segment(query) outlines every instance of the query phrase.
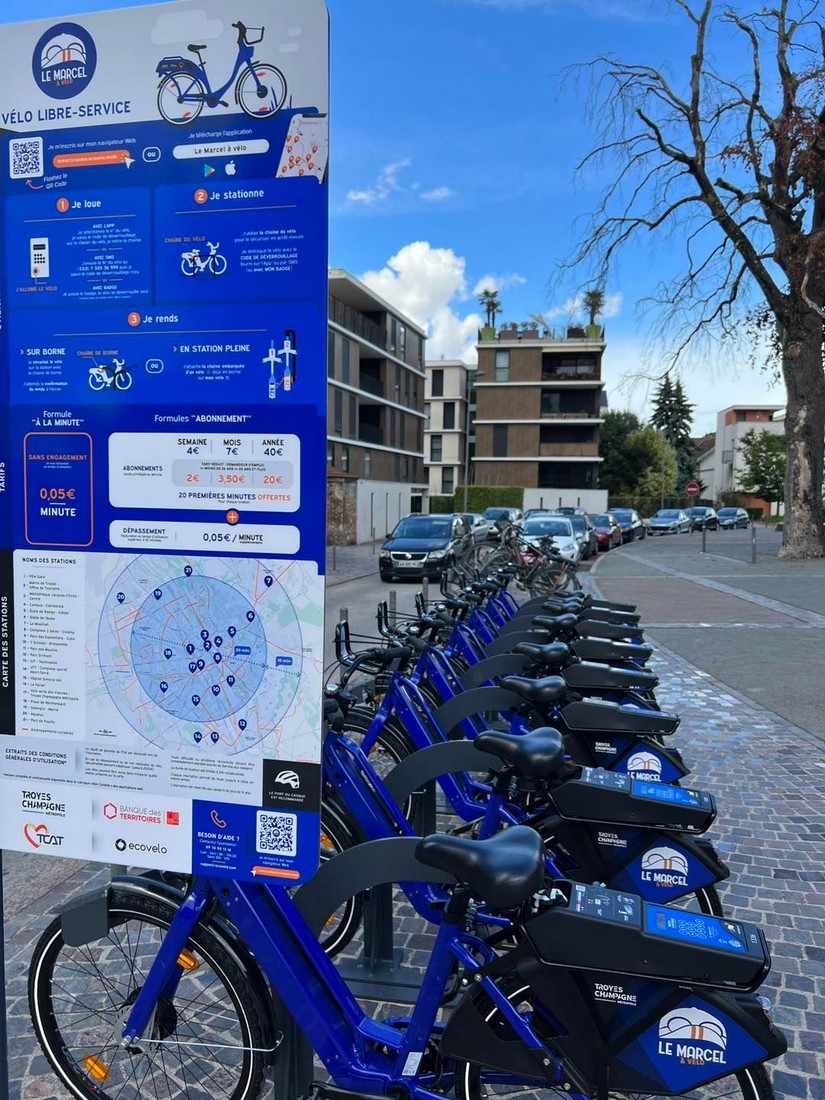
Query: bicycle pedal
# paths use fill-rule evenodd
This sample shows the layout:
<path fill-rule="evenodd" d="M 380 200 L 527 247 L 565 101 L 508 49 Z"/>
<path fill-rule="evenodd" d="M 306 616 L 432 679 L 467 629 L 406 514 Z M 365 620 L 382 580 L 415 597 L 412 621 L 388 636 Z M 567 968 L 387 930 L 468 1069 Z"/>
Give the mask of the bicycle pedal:
<path fill-rule="evenodd" d="M 224 107 L 228 107 L 229 105 L 226 101 L 220 100 L 218 102 L 219 105 Z"/>
<path fill-rule="evenodd" d="M 361 1093 L 340 1088 L 325 1082 L 313 1082 L 310 1094 L 311 1100 L 375 1100 L 374 1094 Z"/>

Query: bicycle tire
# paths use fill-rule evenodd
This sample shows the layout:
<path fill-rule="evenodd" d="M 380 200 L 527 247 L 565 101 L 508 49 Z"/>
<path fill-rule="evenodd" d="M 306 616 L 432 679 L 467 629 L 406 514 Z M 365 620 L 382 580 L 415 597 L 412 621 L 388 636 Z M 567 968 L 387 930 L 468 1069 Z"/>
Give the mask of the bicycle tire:
<path fill-rule="evenodd" d="M 43 1052 L 65 1088 L 80 1100 L 162 1100 L 173 1096 L 182 1100 L 206 1100 L 218 1094 L 227 1100 L 252 1100 L 259 1095 L 267 1063 L 268 1011 L 255 986 L 215 935 L 204 925 L 195 929 L 186 945 L 200 965 L 182 976 L 174 998 L 164 997 L 158 1003 L 152 1038 L 126 1049 L 119 1045 L 124 1007 L 133 1003 L 177 906 L 159 895 L 144 895 L 113 888 L 108 901 L 109 932 L 102 940 L 71 948 L 63 939 L 60 916 L 51 922 L 36 944 L 29 969 L 29 1006 L 34 1029 Z M 166 1042 L 174 1034 L 178 1042 Z"/>
<path fill-rule="evenodd" d="M 123 393 L 131 388 L 133 380 L 131 373 L 127 372 L 121 372 L 114 375 L 114 386 Z"/>
<path fill-rule="evenodd" d="M 236 100 L 244 113 L 253 118 L 270 118 L 277 114 L 286 100 L 287 92 L 287 82 L 282 72 L 276 67 L 270 64 L 253 62 L 254 73 L 261 79 L 265 76 L 271 83 L 263 86 L 269 95 L 260 96 L 254 78 L 252 70 L 248 68 L 242 73 L 235 85 Z M 250 81 L 254 86 L 251 92 L 246 86 Z"/>
<path fill-rule="evenodd" d="M 184 256 L 181 260 L 181 271 L 184 276 L 193 277 L 196 273 L 196 266 L 194 260 L 190 257 Z"/>
<path fill-rule="evenodd" d="M 709 1100 L 716 1094 L 714 1086 L 735 1081 L 739 1089 L 739 1100 L 775 1100 L 775 1094 L 763 1064 L 759 1064 L 711 1083 L 707 1088 L 679 1094 L 690 1100 Z M 494 1090 L 485 1090 L 482 1081 L 482 1067 L 476 1063 L 456 1060 L 454 1068 L 454 1090 L 455 1100 L 491 1100 L 496 1095 Z M 509 1001 L 517 1003 L 524 1001 L 527 1007 L 525 1011 L 532 1010 L 528 997 L 531 988 L 517 981 L 514 988 L 505 992 Z M 494 1028 L 498 1025 L 496 1017 L 501 1015 L 501 1010 L 485 997 L 482 998 L 488 1007 L 483 1009 L 485 1022 Z M 642 1100 L 641 1094 L 610 1089 L 611 1100 Z M 546 1090 L 546 1083 L 525 1079 L 524 1086 Z M 500 1020 L 498 1026 L 517 1039 L 505 1021 Z M 664 1098 L 653 1094 L 644 1093 L 643 1100 L 664 1100 Z M 509 1096 L 514 1090 L 514 1086 L 510 1084 L 503 1087 Z M 736 1094 L 732 1091 L 725 1091 L 724 1096 L 733 1100 Z"/>
<path fill-rule="evenodd" d="M 106 383 L 98 376 L 90 373 L 88 377 L 90 387 L 93 391 L 98 392 L 105 388 Z"/>
<path fill-rule="evenodd" d="M 321 864 L 359 843 L 358 832 L 347 810 L 336 800 L 324 796 L 321 808 Z M 364 896 L 363 891 L 349 899 L 329 917 L 319 942 L 326 954 L 332 958 L 345 948 L 356 934 L 363 921 Z"/>
<path fill-rule="evenodd" d="M 224 274 L 227 268 L 227 260 L 223 255 L 217 254 L 209 257 L 208 263 L 210 271 L 213 276 L 218 276 Z"/>
<path fill-rule="evenodd" d="M 410 736 L 391 719 L 386 722 L 368 755 L 369 763 L 381 778 L 385 777 L 395 765 L 416 751 L 417 747 Z M 375 711 L 365 704 L 355 704 L 346 714 L 343 733 L 352 736 L 359 744 L 375 717 Z M 413 823 L 417 818 L 417 811 L 423 796 L 415 791 L 400 808 L 407 820 Z"/>
<path fill-rule="evenodd" d="M 157 104 L 160 115 L 169 124 L 179 126 L 189 125 L 198 118 L 204 107 L 205 88 L 199 77 L 183 71 L 176 71 L 166 75 L 159 85 L 157 95 Z M 198 97 L 194 103 L 182 103 L 182 97 L 191 95 Z M 178 111 L 171 110 L 176 104 Z"/>

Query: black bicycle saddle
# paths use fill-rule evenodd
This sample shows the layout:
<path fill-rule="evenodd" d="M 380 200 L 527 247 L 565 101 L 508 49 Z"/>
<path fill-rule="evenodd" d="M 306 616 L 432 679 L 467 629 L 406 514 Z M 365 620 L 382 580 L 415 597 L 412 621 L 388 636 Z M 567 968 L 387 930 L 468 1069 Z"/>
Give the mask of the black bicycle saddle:
<path fill-rule="evenodd" d="M 543 886 L 545 876 L 543 840 L 536 831 L 526 826 L 513 826 L 487 840 L 479 841 L 450 835 L 432 834 L 422 839 L 416 847 L 416 858 L 423 864 L 449 872 L 492 907 L 504 909 L 515 907 L 527 900 Z"/>

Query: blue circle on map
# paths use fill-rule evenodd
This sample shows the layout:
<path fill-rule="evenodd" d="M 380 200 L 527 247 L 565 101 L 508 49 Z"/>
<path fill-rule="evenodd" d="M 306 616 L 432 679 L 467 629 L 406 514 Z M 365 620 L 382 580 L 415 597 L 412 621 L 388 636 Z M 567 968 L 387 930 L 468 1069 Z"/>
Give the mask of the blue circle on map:
<path fill-rule="evenodd" d="M 178 718 L 204 724 L 220 721 L 248 704 L 257 692 L 267 668 L 267 640 L 259 615 L 247 616 L 253 609 L 248 599 L 230 584 L 212 577 L 194 575 L 175 578 L 165 583 L 159 598 L 153 593 L 142 603 L 133 623 L 130 639 L 132 665 L 144 691 L 161 709 Z M 223 649 L 221 662 L 192 660 L 190 653 L 205 654 L 210 637 L 227 631 L 230 624 L 239 624 L 231 644 Z M 171 649 L 171 658 L 164 656 Z"/>

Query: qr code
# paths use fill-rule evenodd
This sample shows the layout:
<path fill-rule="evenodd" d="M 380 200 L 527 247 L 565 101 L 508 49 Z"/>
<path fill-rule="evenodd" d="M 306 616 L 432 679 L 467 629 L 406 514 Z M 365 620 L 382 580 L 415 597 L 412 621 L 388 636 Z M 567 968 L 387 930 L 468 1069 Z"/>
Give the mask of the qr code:
<path fill-rule="evenodd" d="M 42 177 L 44 173 L 43 154 L 43 139 L 39 137 L 20 139 L 12 139 L 9 146 L 10 154 L 10 175 L 12 179 Z"/>
<path fill-rule="evenodd" d="M 256 847 L 259 852 L 267 852 L 287 856 L 295 856 L 297 852 L 297 818 L 295 814 L 258 811 L 257 816 L 257 840 Z"/>

